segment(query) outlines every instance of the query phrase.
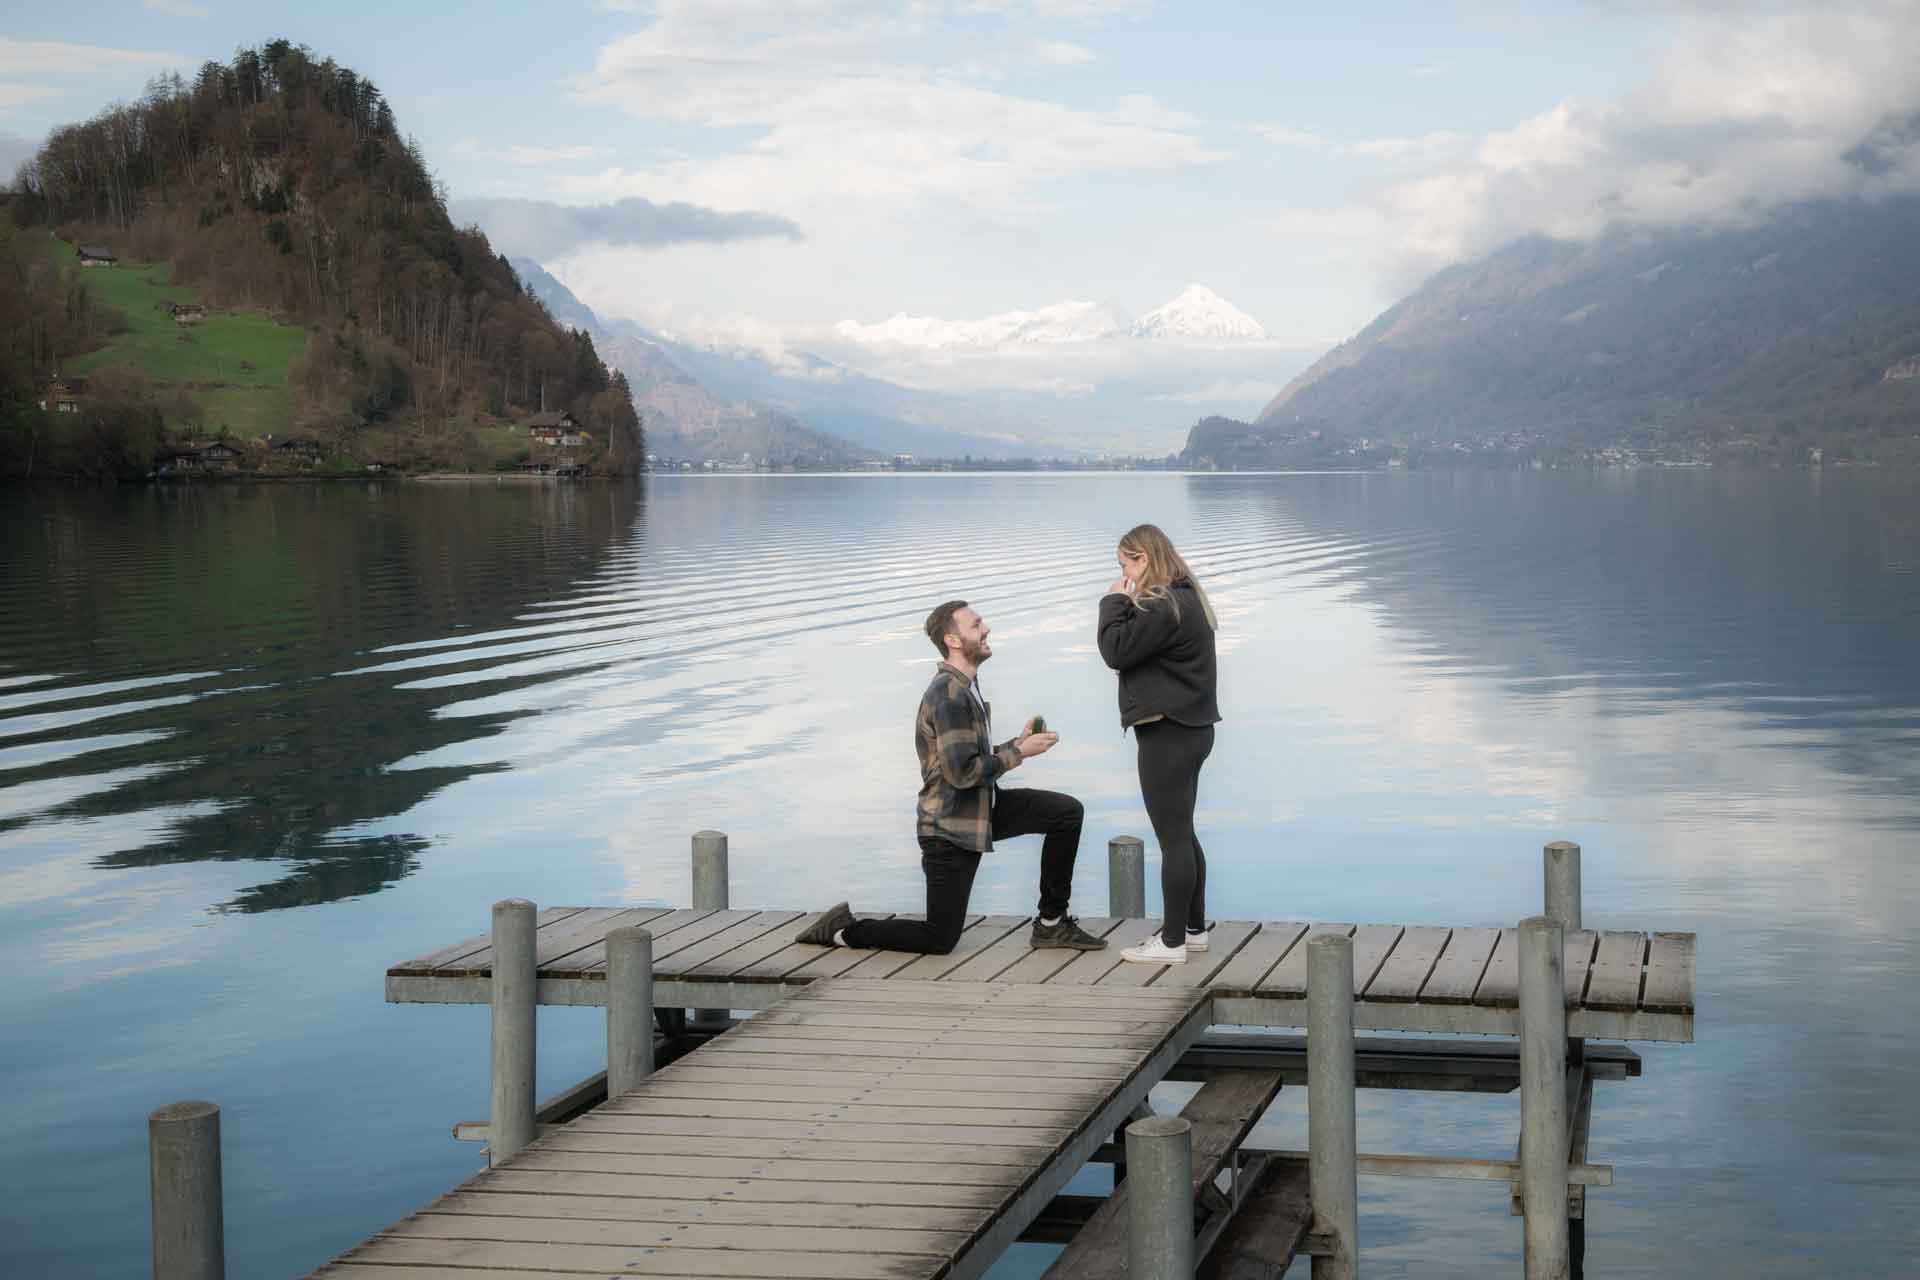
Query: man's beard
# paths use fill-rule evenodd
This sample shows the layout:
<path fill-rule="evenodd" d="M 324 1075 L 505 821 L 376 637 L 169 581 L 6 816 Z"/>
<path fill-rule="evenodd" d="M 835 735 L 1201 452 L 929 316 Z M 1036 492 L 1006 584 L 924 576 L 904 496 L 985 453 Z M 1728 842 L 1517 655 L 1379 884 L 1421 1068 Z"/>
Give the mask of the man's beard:
<path fill-rule="evenodd" d="M 964 655 L 968 663 L 977 667 L 991 656 L 991 650 L 987 643 L 982 640 L 965 642 Z"/>

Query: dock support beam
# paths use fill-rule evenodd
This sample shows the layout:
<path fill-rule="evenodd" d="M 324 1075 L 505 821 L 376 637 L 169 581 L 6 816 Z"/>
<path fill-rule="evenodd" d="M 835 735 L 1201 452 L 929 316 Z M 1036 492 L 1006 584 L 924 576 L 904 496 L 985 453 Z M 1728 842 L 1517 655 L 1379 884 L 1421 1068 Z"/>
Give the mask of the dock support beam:
<path fill-rule="evenodd" d="M 654 1069 L 652 935 L 642 928 L 623 928 L 610 931 L 606 936 L 608 972 L 607 1035 L 608 1056 L 607 1079 L 608 1099 L 616 1098 L 638 1086 Z"/>
<path fill-rule="evenodd" d="M 1307 941 L 1309 1179 L 1314 1231 L 1330 1242 L 1330 1253 L 1312 1258 L 1313 1280 L 1355 1280 L 1358 1274 L 1356 1097 L 1354 1029 L 1354 970 L 1351 938 L 1338 934 L 1317 934 Z"/>
<path fill-rule="evenodd" d="M 1191 1122 L 1179 1116 L 1155 1116 L 1135 1120 L 1125 1131 L 1128 1171 L 1129 1254 L 1128 1271 L 1129 1280 L 1191 1280 L 1195 1273 Z"/>
<path fill-rule="evenodd" d="M 1141 919 L 1146 917 L 1145 890 L 1145 861 L 1144 842 L 1136 836 L 1123 835 L 1110 838 L 1108 848 L 1110 894 L 1109 916 L 1123 919 Z"/>
<path fill-rule="evenodd" d="M 1581 847 L 1576 843 L 1559 839 L 1546 845 L 1543 852 L 1544 882 L 1544 915 L 1556 921 L 1568 935 L 1582 928 Z M 1569 1193 L 1570 1277 L 1579 1280 L 1584 1274 L 1584 1248 L 1586 1197 L 1584 1188 L 1574 1186 Z M 1577 1072 L 1585 1065 L 1585 1039 L 1571 1037 L 1566 1042 L 1569 1068 Z"/>
<path fill-rule="evenodd" d="M 728 860 L 730 838 L 722 832 L 709 829 L 696 832 L 692 837 L 692 907 L 696 910 L 724 911 L 730 906 L 730 886 Z M 694 1011 L 692 1020 L 696 1028 L 716 1033 L 725 1030 L 731 1023 L 731 1011 L 727 1009 L 700 1009 Z"/>
<path fill-rule="evenodd" d="M 535 1138 L 535 1094 L 537 969 L 535 941 L 537 912 L 534 904 L 521 898 L 498 901 L 492 907 L 491 1092 L 488 1146 L 490 1162 L 495 1163 L 518 1152 Z"/>
<path fill-rule="evenodd" d="M 149 1118 L 153 1274 L 156 1280 L 224 1280 L 224 1240 L 219 1106 L 203 1101 L 181 1101 L 151 1112 Z"/>
<path fill-rule="evenodd" d="M 1564 989 L 1564 933 L 1557 920 L 1537 915 L 1519 924 L 1519 995 L 1521 1015 L 1520 1067 L 1522 1100 L 1521 1179 L 1526 1280 L 1570 1280 L 1570 1251 L 1567 1179 L 1568 1162 L 1566 1013 Z"/>

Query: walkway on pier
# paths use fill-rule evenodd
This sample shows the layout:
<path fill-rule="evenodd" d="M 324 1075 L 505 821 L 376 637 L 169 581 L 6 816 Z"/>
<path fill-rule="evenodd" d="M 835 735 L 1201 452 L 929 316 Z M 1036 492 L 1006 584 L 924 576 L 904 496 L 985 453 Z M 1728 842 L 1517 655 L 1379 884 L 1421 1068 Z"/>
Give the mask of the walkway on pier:
<path fill-rule="evenodd" d="M 1516 1035 L 1520 1031 L 1516 929 L 1283 921 L 1218 923 L 1209 950 L 1178 967 L 1123 964 L 1117 952 L 1157 931 L 1155 920 L 1104 918 L 1082 924 L 1111 943 L 1105 952 L 1034 951 L 1029 945 L 1030 917 L 973 916 L 953 955 L 940 956 L 809 946 L 791 940 L 814 917 L 795 911 L 561 907 L 541 911 L 537 936 L 538 998 L 544 1004 L 605 1004 L 606 932 L 635 925 L 652 933 L 656 1002 L 661 1006 L 765 1010 L 825 979 L 848 977 L 894 984 L 940 983 L 937 1003 L 950 1002 L 961 985 L 1008 982 L 1098 991 L 1191 989 L 1212 995 L 1216 1023 L 1277 1027 L 1306 1025 L 1306 938 L 1317 932 L 1339 932 L 1353 938 L 1357 1029 Z M 1564 940 L 1569 1035 L 1617 1040 L 1692 1041 L 1694 1016 L 1695 935 L 1575 929 Z M 389 1002 L 486 1003 L 491 999 L 491 940 L 484 934 L 389 968 L 385 985 Z"/>
<path fill-rule="evenodd" d="M 792 1277 L 796 1280 L 941 1280 L 980 1276 L 1207 1029 L 1213 1013 L 1204 979 L 1135 986 L 1104 982 L 1118 958 L 1026 951 L 1024 923 L 993 916 L 974 924 L 971 948 L 952 957 L 905 957 L 872 966 L 876 976 L 817 974 L 811 985 L 468 1182 L 314 1274 L 332 1280 L 531 1280 L 535 1275 Z M 769 934 L 790 938 L 803 919 L 796 913 L 565 910 L 545 913 L 539 962 L 602 963 L 606 930 L 637 923 L 656 929 L 660 954 L 683 956 L 678 973 L 729 956 L 735 969 L 769 962 L 776 982 L 789 972 Z M 448 949 L 441 958 L 471 976 L 481 951 Z M 840 952 L 854 971 L 885 953 Z M 957 976 L 970 961 L 984 980 L 934 982 Z"/>

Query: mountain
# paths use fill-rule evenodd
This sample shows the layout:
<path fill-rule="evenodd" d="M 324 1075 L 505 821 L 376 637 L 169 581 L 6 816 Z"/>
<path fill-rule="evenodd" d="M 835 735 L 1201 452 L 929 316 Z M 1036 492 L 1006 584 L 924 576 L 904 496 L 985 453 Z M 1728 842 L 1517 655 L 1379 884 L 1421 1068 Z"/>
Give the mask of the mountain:
<path fill-rule="evenodd" d="M 140 98 L 53 130 L 26 167 L 0 218 L 21 230 L 0 237 L 0 265 L 9 284 L 0 311 L 0 470 L 32 474 L 49 447 L 75 471 L 145 475 L 170 433 L 194 440 L 231 434 L 240 445 L 263 433 L 304 436 L 327 466 L 358 470 L 354 459 L 411 466 L 509 470 L 536 450 L 514 423 L 541 409 L 570 411 L 594 442 L 569 458 L 606 472 L 636 468 L 643 450 L 627 387 L 602 363 L 589 338 L 557 326 L 478 231 L 453 225 L 420 145 L 402 132 L 386 99 L 366 76 L 283 39 L 202 64 L 193 77 L 159 75 Z M 45 415 L 37 406 L 55 377 L 89 381 L 78 413 Z M 79 270 L 78 247 L 115 265 Z"/>
<path fill-rule="evenodd" d="M 649 451 L 657 457 L 700 462 L 737 462 L 745 459 L 810 466 L 845 465 L 874 456 L 871 451 L 810 427 L 778 409 L 715 393 L 677 364 L 671 347 L 630 322 L 618 321 L 609 326 L 536 261 L 521 257 L 510 261 L 521 282 L 560 322 L 593 335 L 602 357 L 625 376 L 647 431 Z"/>
<path fill-rule="evenodd" d="M 996 348 L 1012 344 L 1047 345 L 1089 341 L 1125 333 L 1125 320 L 1117 309 L 1105 304 L 1071 300 L 1047 305 L 1032 311 L 1015 310 L 972 321 L 952 321 L 897 313 L 892 319 L 869 325 L 843 319 L 835 329 L 846 340 L 870 345 L 891 344 L 935 350 Z"/>
<path fill-rule="evenodd" d="M 990 350 L 1014 347 L 1085 343 L 1114 338 L 1169 339 L 1202 339 L 1218 341 L 1261 341 L 1269 336 L 1259 323 L 1204 285 L 1190 283 L 1179 295 L 1129 324 L 1121 310 L 1110 304 L 1069 300 L 1031 310 L 1013 310 L 977 320 L 949 320 L 900 314 L 871 325 L 843 319 L 835 328 L 846 341 L 875 346 L 892 345 L 930 350 Z"/>
<path fill-rule="evenodd" d="M 1269 336 L 1258 322 L 1203 285 L 1194 282 L 1175 298 L 1143 316 L 1130 327 L 1131 337 L 1151 339 L 1176 339 L 1244 340 L 1259 341 Z"/>
<path fill-rule="evenodd" d="M 1745 229 L 1621 232 L 1581 243 L 1528 239 L 1441 272 L 1290 382 L 1259 414 L 1258 424 L 1297 422 L 1355 435 L 1409 442 L 1469 441 L 1503 437 L 1544 452 L 1612 446 L 1690 450 L 1694 454 L 1804 460 L 1815 447 L 1833 459 L 1915 457 L 1920 420 L 1920 377 L 1907 376 L 1920 343 L 1920 196 L 1870 202 L 1824 202 L 1795 206 Z"/>

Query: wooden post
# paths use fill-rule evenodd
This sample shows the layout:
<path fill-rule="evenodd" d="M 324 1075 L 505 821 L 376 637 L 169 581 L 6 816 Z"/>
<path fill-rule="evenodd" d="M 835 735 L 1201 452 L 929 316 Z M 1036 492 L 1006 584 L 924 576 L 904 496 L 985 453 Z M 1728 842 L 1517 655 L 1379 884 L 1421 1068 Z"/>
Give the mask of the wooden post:
<path fill-rule="evenodd" d="M 608 965 L 608 999 L 607 1006 L 608 1066 L 607 1083 L 609 1099 L 616 1098 L 638 1086 L 654 1069 L 652 935 L 642 928 L 623 928 L 610 931 L 606 937 Z"/>
<path fill-rule="evenodd" d="M 1358 1273 L 1356 1093 L 1353 1012 L 1354 995 L 1352 939 L 1342 934 L 1317 934 L 1307 942 L 1308 1000 L 1309 1178 L 1314 1230 L 1330 1239 L 1332 1253 L 1314 1256 L 1311 1266 L 1313 1280 L 1354 1280 Z"/>
<path fill-rule="evenodd" d="M 1109 916 L 1125 919 L 1141 919 L 1146 917 L 1145 892 L 1145 865 L 1144 842 L 1136 836 L 1122 835 L 1110 839 L 1108 848 L 1110 893 Z"/>
<path fill-rule="evenodd" d="M 220 1113 L 217 1105 L 201 1101 L 182 1101 L 153 1111 L 149 1117 L 152 1253 L 154 1280 L 225 1280 L 224 1257 Z"/>
<path fill-rule="evenodd" d="M 1132 1122 L 1126 1129 L 1125 1145 L 1130 1176 L 1128 1180 L 1129 1252 L 1127 1273 L 1130 1280 L 1191 1280 L 1195 1273 L 1191 1122 L 1179 1116 L 1153 1116 Z"/>
<path fill-rule="evenodd" d="M 1520 1048 L 1522 1111 L 1520 1155 L 1526 1280 L 1570 1280 L 1570 1246 L 1568 1210 L 1568 1137 L 1566 1083 L 1566 1013 L 1564 993 L 1564 934 L 1558 922 L 1540 915 L 1519 922 L 1519 995 L 1522 1026 Z"/>
<path fill-rule="evenodd" d="M 728 861 L 729 841 L 727 834 L 712 830 L 701 830 L 692 836 L 692 907 L 697 910 L 728 910 L 730 894 Z M 700 1009 L 693 1012 L 694 1027 L 713 1033 L 724 1031 L 731 1023 L 730 1009 Z"/>
<path fill-rule="evenodd" d="M 1543 914 L 1556 921 L 1568 935 L 1582 928 L 1581 848 L 1577 843 L 1562 840 L 1548 843 L 1543 850 L 1545 897 Z M 1586 1206 L 1585 1189 L 1576 1187 L 1569 1190 L 1569 1227 L 1570 1273 L 1574 1280 L 1579 1280 L 1584 1271 L 1584 1233 Z M 1585 1059 L 1584 1039 L 1570 1036 L 1566 1042 L 1568 1064 L 1572 1072 L 1582 1070 Z"/>
<path fill-rule="evenodd" d="M 519 898 L 497 901 L 492 908 L 492 990 L 491 1099 L 488 1146 L 490 1163 L 510 1157 L 535 1139 L 535 1091 L 537 978 L 535 944 L 537 910 L 533 903 Z"/>

